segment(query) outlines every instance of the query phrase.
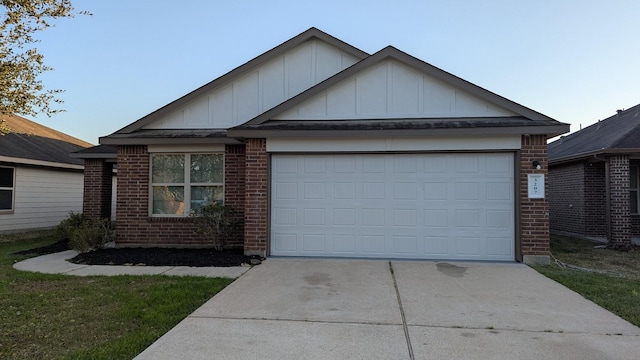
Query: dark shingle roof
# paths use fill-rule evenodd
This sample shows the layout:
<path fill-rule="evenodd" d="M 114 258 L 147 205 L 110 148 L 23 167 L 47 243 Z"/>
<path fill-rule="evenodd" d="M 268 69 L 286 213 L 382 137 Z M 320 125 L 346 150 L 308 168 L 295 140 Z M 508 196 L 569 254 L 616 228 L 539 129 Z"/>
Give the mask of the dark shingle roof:
<path fill-rule="evenodd" d="M 91 146 L 91 144 L 23 118 L 13 115 L 9 116 L 2 116 L 2 120 L 5 120 L 11 131 L 10 133 L 0 137 L 0 156 L 9 158 L 34 160 L 57 163 L 76 165 L 83 165 L 82 159 L 74 159 L 70 157 L 70 153 Z"/>
<path fill-rule="evenodd" d="M 42 125 L 22 117 L 15 115 L 0 115 L 0 120 L 4 121 L 8 126 L 11 132 L 15 133 L 31 135 L 58 140 L 84 147 L 89 147 L 93 145 L 85 141 L 61 132 Z"/>
<path fill-rule="evenodd" d="M 4 156 L 13 158 L 37 160 L 49 162 L 79 165 L 83 165 L 83 161 L 79 159 L 74 159 L 70 157 L 70 153 L 84 148 L 83 147 L 59 140 L 33 135 L 11 133 L 0 137 L 0 156 Z"/>
<path fill-rule="evenodd" d="M 640 147 L 640 105 L 635 106 L 610 117 L 574 133 L 563 137 L 553 142 L 548 145 L 548 154 L 550 162 L 556 162 L 572 160 L 588 156 L 610 152 L 619 152 L 627 150 L 633 152 L 637 152 Z"/>

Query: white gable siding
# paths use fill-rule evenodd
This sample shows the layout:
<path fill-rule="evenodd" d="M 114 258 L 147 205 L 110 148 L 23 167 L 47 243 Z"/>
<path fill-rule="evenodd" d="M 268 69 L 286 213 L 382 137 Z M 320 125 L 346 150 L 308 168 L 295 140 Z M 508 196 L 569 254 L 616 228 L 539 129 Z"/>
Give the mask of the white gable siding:
<path fill-rule="evenodd" d="M 214 128 L 223 129 L 239 125 L 352 65 L 358 62 L 357 58 L 319 40 L 311 40 L 248 73 L 186 105 L 173 113 L 144 127 L 146 129 Z"/>
<path fill-rule="evenodd" d="M 16 167 L 16 175 L 14 212 L 10 214 L 0 214 L 0 231 L 24 230 L 53 227 L 68 216 L 70 211 L 82 212 L 83 184 L 83 174 L 78 172 L 59 171 L 42 169 Z"/>
<path fill-rule="evenodd" d="M 341 82 L 336 86 L 316 96 L 297 107 L 278 115 L 275 119 L 282 120 L 330 120 L 366 118 L 371 119 L 393 118 L 476 117 L 512 116 L 516 114 L 475 97 L 428 75 L 420 73 L 396 61 L 389 60 Z"/>

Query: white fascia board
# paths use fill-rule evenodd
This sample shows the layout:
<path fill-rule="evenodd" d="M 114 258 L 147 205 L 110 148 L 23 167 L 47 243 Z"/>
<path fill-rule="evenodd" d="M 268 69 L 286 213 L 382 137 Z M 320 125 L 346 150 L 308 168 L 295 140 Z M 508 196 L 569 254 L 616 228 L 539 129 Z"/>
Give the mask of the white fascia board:
<path fill-rule="evenodd" d="M 4 156 L 0 156 L 0 162 L 4 162 L 13 163 L 17 165 L 28 165 L 48 167 L 54 168 L 58 168 L 78 170 L 82 170 L 85 168 L 81 165 L 69 164 L 63 163 L 53 162 L 38 160 L 22 158 L 10 157 Z"/>
<path fill-rule="evenodd" d="M 405 137 L 397 138 L 353 138 L 349 139 L 341 138 L 267 138 L 267 151 L 272 153 L 281 152 L 396 152 L 429 151 L 473 151 L 496 150 L 517 150 L 521 148 L 521 137 L 517 135 L 509 136 L 475 137 L 454 137 L 424 138 L 420 137 L 410 138 Z"/>
<path fill-rule="evenodd" d="M 225 144 L 196 144 L 194 145 L 148 145 L 148 153 L 186 153 L 209 152 L 225 152 Z"/>

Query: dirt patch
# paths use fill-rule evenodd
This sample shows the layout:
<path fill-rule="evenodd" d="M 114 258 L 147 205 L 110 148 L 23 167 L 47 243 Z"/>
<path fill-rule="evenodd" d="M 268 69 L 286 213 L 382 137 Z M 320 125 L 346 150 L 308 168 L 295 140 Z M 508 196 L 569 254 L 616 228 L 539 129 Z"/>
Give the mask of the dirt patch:
<path fill-rule="evenodd" d="M 142 266 L 180 266 L 203 267 L 224 267 L 239 266 L 243 264 L 256 265 L 263 259 L 257 256 L 245 256 L 242 250 L 232 250 L 216 251 L 212 249 L 188 249 L 166 248 L 107 248 L 82 253 L 69 260 L 72 263 L 88 265 L 119 265 Z M 69 250 L 68 241 L 64 240 L 48 246 L 26 250 L 16 253 L 20 255 L 44 255 Z"/>

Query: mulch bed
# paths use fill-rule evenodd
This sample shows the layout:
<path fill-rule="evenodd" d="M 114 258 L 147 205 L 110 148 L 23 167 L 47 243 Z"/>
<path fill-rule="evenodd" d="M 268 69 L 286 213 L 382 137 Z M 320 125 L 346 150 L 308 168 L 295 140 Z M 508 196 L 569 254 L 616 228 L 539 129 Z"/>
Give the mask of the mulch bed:
<path fill-rule="evenodd" d="M 216 251 L 212 249 L 188 249 L 166 248 L 110 248 L 91 251 L 82 253 L 71 259 L 69 261 L 76 264 L 97 265 L 118 265 L 147 266 L 180 266 L 203 267 L 222 267 L 239 266 L 244 263 L 248 264 L 252 264 L 251 259 L 260 259 L 249 256 L 245 256 L 241 250 L 230 250 Z"/>
<path fill-rule="evenodd" d="M 212 249 L 190 249 L 168 248 L 108 248 L 95 250 L 80 254 L 68 261 L 73 263 L 89 265 L 119 265 L 142 266 L 180 266 L 203 267 L 222 267 L 239 266 L 243 264 L 258 265 L 262 259 L 257 256 L 245 256 L 242 250 L 230 250 L 216 251 Z M 22 251 L 15 253 L 21 255 L 44 255 L 69 250 L 68 241 L 64 240 L 48 246 Z"/>
<path fill-rule="evenodd" d="M 56 242 L 51 245 L 20 251 L 13 254 L 20 255 L 36 255 L 38 256 L 70 250 L 69 244 L 67 239 Z"/>

